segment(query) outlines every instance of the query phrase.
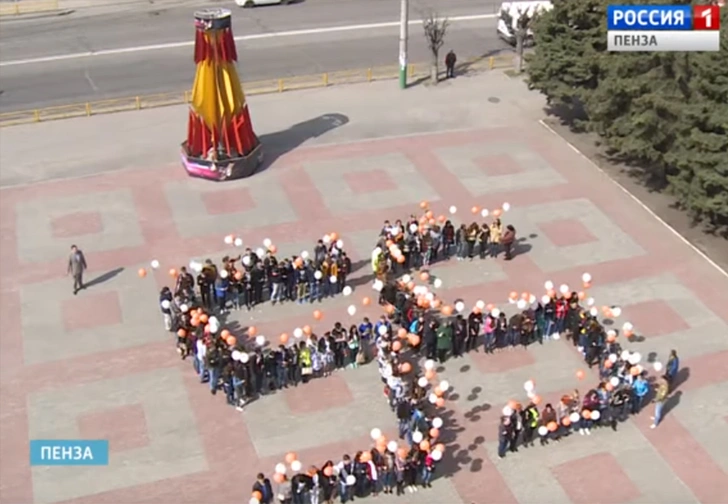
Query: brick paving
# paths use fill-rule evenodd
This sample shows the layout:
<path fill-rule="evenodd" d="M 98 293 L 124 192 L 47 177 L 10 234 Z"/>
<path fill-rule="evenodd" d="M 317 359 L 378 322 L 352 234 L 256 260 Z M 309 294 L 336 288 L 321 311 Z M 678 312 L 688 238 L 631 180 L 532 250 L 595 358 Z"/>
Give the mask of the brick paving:
<path fill-rule="evenodd" d="M 598 430 L 590 437 L 571 437 L 554 446 L 524 450 L 499 462 L 495 454 L 497 416 L 507 399 L 522 399 L 522 382 L 534 378 L 545 401 L 581 385 L 574 373 L 584 365 L 565 341 L 494 355 L 475 353 L 447 363 L 439 373 L 453 385 L 443 416 L 447 453 L 433 490 L 399 498 L 398 502 L 484 504 L 542 502 L 546 503 L 721 502 L 728 493 L 728 404 L 728 281 L 565 145 L 525 117 L 519 125 L 417 135 L 296 149 L 279 157 L 272 168 L 248 180 L 218 185 L 186 178 L 177 166 L 148 167 L 3 189 L 1 199 L 0 288 L 3 330 L 0 342 L 0 447 L 0 502 L 5 503 L 72 503 L 247 502 L 254 473 L 271 471 L 287 451 L 297 451 L 304 464 L 316 464 L 368 445 L 368 432 L 376 426 L 391 434 L 395 420 L 382 398 L 377 372 L 370 365 L 264 398 L 240 414 L 198 384 L 189 364 L 176 358 L 171 337 L 163 332 L 157 305 L 157 290 L 169 280 L 165 271 L 203 257 L 218 259 L 227 253 L 221 237 L 234 232 L 254 247 L 271 237 L 282 255 L 297 254 L 326 232 L 338 231 L 355 261 L 368 258 L 374 236 L 385 218 L 405 217 L 427 199 L 437 216 L 458 205 L 460 218 L 471 220 L 470 207 L 496 208 L 506 201 L 513 206 L 504 219 L 520 231 L 519 255 L 511 262 L 490 260 L 436 265 L 432 273 L 443 280 L 442 298 L 487 301 L 507 309 L 506 294 L 512 290 L 540 293 L 545 280 L 576 285 L 585 270 L 595 278 L 591 293 L 600 303 L 624 307 L 619 321 L 632 321 L 639 337 L 629 346 L 651 359 L 666 359 L 671 347 L 681 352 L 684 381 L 677 390 L 662 426 L 649 430 L 649 411 L 623 425 L 617 433 Z M 111 440 L 111 466 L 103 468 L 29 468 L 27 460 L 29 438 L 101 437 Z M 234 316 L 233 332 L 241 338 L 249 324 L 270 337 L 313 322 L 311 306 L 264 307 Z M 324 301 L 322 326 L 351 320 L 345 309 L 351 302 L 359 304 L 357 316 L 377 316 L 376 308 L 360 306 L 362 297 L 371 295 L 366 265 L 353 275 L 354 295 Z M 64 267 L 70 243 L 77 243 L 86 253 L 93 285 L 74 298 Z M 164 267 L 143 280 L 135 272 L 157 258 Z"/>

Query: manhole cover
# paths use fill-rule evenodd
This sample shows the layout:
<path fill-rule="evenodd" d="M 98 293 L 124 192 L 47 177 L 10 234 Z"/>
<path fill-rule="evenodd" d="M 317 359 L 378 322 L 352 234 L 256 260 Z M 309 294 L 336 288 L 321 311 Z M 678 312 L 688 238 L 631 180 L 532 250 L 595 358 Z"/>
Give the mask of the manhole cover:
<path fill-rule="evenodd" d="M 489 97 L 488 100 L 491 103 L 499 103 L 501 100 L 499 98 L 495 97 Z"/>

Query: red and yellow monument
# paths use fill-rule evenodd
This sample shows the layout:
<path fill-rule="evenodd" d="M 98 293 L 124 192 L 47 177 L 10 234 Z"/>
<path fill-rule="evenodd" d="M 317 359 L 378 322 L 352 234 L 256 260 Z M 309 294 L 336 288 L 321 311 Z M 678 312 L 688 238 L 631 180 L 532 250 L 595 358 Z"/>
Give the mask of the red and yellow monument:
<path fill-rule="evenodd" d="M 197 66 L 190 104 L 187 139 L 182 145 L 182 162 L 189 175 L 212 180 L 225 180 L 247 177 L 255 173 L 263 158 L 261 146 L 252 126 L 249 110 L 236 67 L 237 53 L 232 30 L 231 11 L 227 9 L 213 8 L 195 12 L 195 27 L 196 31 L 194 59 Z"/>

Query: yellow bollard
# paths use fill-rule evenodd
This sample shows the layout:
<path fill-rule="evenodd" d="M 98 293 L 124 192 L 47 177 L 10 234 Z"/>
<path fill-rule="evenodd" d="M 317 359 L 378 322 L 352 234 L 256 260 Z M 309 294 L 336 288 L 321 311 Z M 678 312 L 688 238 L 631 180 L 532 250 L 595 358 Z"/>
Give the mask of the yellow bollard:
<path fill-rule="evenodd" d="M 36 109 L 33 112 L 34 122 L 39 122 L 41 121 L 41 117 L 40 110 Z"/>
<path fill-rule="evenodd" d="M 414 76 L 415 74 L 415 66 L 413 65 L 408 65 L 408 74 L 410 78 Z"/>
<path fill-rule="evenodd" d="M 491 71 L 494 67 L 494 64 L 495 60 L 493 56 L 489 57 L 489 68 Z"/>
<path fill-rule="evenodd" d="M 14 13 L 15 15 L 19 15 L 21 13 L 20 10 L 20 3 L 18 2 L 17 1 L 14 5 Z"/>
<path fill-rule="evenodd" d="M 371 82 L 373 77 L 372 76 L 372 70 L 373 69 L 369 68 L 367 70 L 367 82 Z"/>
<path fill-rule="evenodd" d="M 92 114 L 92 108 L 91 103 L 87 102 L 85 105 L 86 110 L 86 114 L 87 116 L 91 116 Z"/>
<path fill-rule="evenodd" d="M 135 97 L 136 108 L 137 110 L 141 110 L 142 106 L 141 105 L 141 99 L 138 95 L 137 97 Z"/>
<path fill-rule="evenodd" d="M 284 91 L 284 83 L 283 79 L 279 79 L 278 82 L 278 92 L 281 93 Z"/>
<path fill-rule="evenodd" d="M 323 86 L 326 87 L 329 85 L 329 75 L 328 73 L 324 73 L 323 76 Z"/>

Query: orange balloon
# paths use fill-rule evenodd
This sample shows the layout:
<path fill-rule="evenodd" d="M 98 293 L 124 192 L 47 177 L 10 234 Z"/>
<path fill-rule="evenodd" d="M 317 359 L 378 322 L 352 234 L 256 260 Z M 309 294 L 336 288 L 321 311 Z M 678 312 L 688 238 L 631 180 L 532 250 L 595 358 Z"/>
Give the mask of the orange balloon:
<path fill-rule="evenodd" d="M 607 337 L 607 342 L 609 343 L 613 343 L 617 340 L 616 335 L 612 334 L 608 334 Z"/>
<path fill-rule="evenodd" d="M 555 432 L 558 428 L 558 424 L 554 421 L 548 423 L 547 428 L 549 432 Z"/>
<path fill-rule="evenodd" d="M 578 370 L 576 373 L 576 375 L 577 379 L 581 380 L 584 379 L 585 375 L 585 372 L 582 370 Z"/>
<path fill-rule="evenodd" d="M 430 438 L 432 439 L 436 439 L 439 437 L 440 433 L 439 429 L 433 427 L 433 428 L 430 429 L 429 434 Z"/>
<path fill-rule="evenodd" d="M 442 397 L 444 394 L 443 390 L 438 386 L 437 386 L 433 389 L 433 393 L 438 397 Z"/>
<path fill-rule="evenodd" d="M 502 210 L 500 209 L 496 209 L 492 211 L 492 215 L 497 218 L 498 216 L 499 218 L 502 214 Z"/>
<path fill-rule="evenodd" d="M 386 447 L 387 441 L 388 443 L 386 436 L 382 435 L 376 440 L 376 444 L 379 445 L 385 445 Z"/>
<path fill-rule="evenodd" d="M 486 305 L 486 313 L 490 313 L 495 309 L 495 305 L 491 303 L 490 303 Z"/>
<path fill-rule="evenodd" d="M 204 313 L 201 313 L 199 316 L 201 322 L 203 323 L 207 323 L 209 319 L 208 315 Z"/>
<path fill-rule="evenodd" d="M 514 300 L 518 299 L 519 295 L 518 292 L 514 291 L 512 291 L 509 295 L 509 299 Z"/>
<path fill-rule="evenodd" d="M 303 260 L 301 257 L 297 257 L 294 261 L 294 266 L 297 268 L 301 268 L 303 265 Z"/>
<path fill-rule="evenodd" d="M 442 314 L 446 316 L 451 316 L 453 313 L 453 309 L 451 306 L 447 305 L 445 306 L 443 306 L 441 310 Z"/>
<path fill-rule="evenodd" d="M 592 285 L 591 286 L 591 282 L 584 282 L 583 284 L 583 288 L 586 290 L 590 289 Z"/>
<path fill-rule="evenodd" d="M 313 313 L 313 315 L 314 319 L 318 321 L 322 319 L 323 317 L 323 315 L 321 311 L 319 310 L 315 310 Z"/>
<path fill-rule="evenodd" d="M 480 212 L 480 208 L 478 206 L 474 206 L 471 208 L 471 212 L 474 214 L 478 214 Z"/>
<path fill-rule="evenodd" d="M 362 304 L 365 306 L 369 306 L 371 303 L 371 301 L 369 297 L 364 297 L 362 300 Z"/>
<path fill-rule="evenodd" d="M 273 479 L 276 483 L 280 484 L 284 482 L 285 478 L 285 477 L 283 474 L 275 473 L 273 477 Z"/>
<path fill-rule="evenodd" d="M 435 379 L 436 373 L 434 370 L 427 370 L 425 373 L 425 375 L 426 379 L 431 380 Z"/>
<path fill-rule="evenodd" d="M 176 269 L 173 268 L 169 270 L 169 274 L 171 277 L 175 277 L 177 276 L 177 272 Z"/>
<path fill-rule="evenodd" d="M 605 386 L 606 390 L 611 392 L 612 391 L 614 390 L 614 386 L 609 382 L 607 382 Z"/>
<path fill-rule="evenodd" d="M 275 245 L 271 245 L 268 249 L 271 254 L 276 254 L 277 250 L 277 247 Z"/>
<path fill-rule="evenodd" d="M 402 345 L 400 341 L 394 341 L 392 345 L 392 349 L 394 352 L 398 352 L 401 351 L 402 347 Z"/>
<path fill-rule="evenodd" d="M 254 337 L 256 335 L 257 331 L 256 327 L 254 326 L 249 326 L 247 332 L 250 337 Z"/>
<path fill-rule="evenodd" d="M 138 271 L 138 275 L 140 278 L 144 278 L 147 276 L 147 272 L 146 269 L 142 268 L 141 267 Z"/>
<path fill-rule="evenodd" d="M 311 326 L 307 325 L 305 325 L 302 329 L 305 335 L 310 336 L 312 335 L 312 330 Z"/>
<path fill-rule="evenodd" d="M 394 243 L 391 239 L 387 239 L 385 243 L 386 247 L 388 250 L 393 248 L 394 247 Z"/>
<path fill-rule="evenodd" d="M 180 328 L 177 333 L 179 337 L 186 337 L 187 333 L 185 329 L 181 328 Z"/>
<path fill-rule="evenodd" d="M 412 371 L 412 367 L 410 363 L 408 362 L 404 362 L 400 364 L 399 369 L 402 374 L 407 374 L 411 372 Z"/>
<path fill-rule="evenodd" d="M 438 397 L 435 404 L 438 408 L 442 408 L 443 407 L 445 403 L 445 399 L 441 397 L 439 399 Z"/>
<path fill-rule="evenodd" d="M 445 445 L 441 443 L 439 443 L 434 446 L 434 450 L 444 453 L 445 449 Z"/>
<path fill-rule="evenodd" d="M 223 329 L 220 334 L 221 338 L 224 339 L 231 335 L 230 331 L 226 329 Z"/>
<path fill-rule="evenodd" d="M 421 339 L 419 335 L 415 334 L 409 334 L 408 339 L 409 343 L 411 346 L 416 347 L 420 345 L 421 341 Z"/>
<path fill-rule="evenodd" d="M 399 328 L 397 334 L 400 339 L 403 339 L 407 337 L 407 330 L 403 328 Z"/>
<path fill-rule="evenodd" d="M 337 232 L 334 232 L 330 233 L 330 238 L 332 242 L 334 242 L 338 240 L 339 236 Z"/>
<path fill-rule="evenodd" d="M 591 411 L 586 409 L 582 411 L 582 417 L 587 420 L 591 418 Z"/>
<path fill-rule="evenodd" d="M 429 205 L 427 201 L 422 201 L 420 204 L 420 208 L 423 209 L 427 209 Z"/>
<path fill-rule="evenodd" d="M 236 345 L 237 341 L 235 336 L 234 336 L 231 335 L 226 338 L 225 339 L 226 343 L 231 347 Z"/>
<path fill-rule="evenodd" d="M 580 292 L 578 292 L 577 296 L 579 300 L 584 300 L 586 297 L 586 293 L 582 291 Z"/>
<path fill-rule="evenodd" d="M 611 360 L 607 359 L 604 362 L 604 366 L 606 369 L 610 369 L 613 367 L 613 363 Z"/>
<path fill-rule="evenodd" d="M 394 314 L 395 310 L 395 308 L 393 305 L 389 304 L 387 304 L 384 308 L 385 311 L 390 315 Z"/>
<path fill-rule="evenodd" d="M 242 272 L 240 271 L 236 271 L 234 275 L 235 280 L 239 281 L 242 280 L 243 276 Z"/>
<path fill-rule="evenodd" d="M 437 221 L 442 224 L 446 222 L 446 217 L 443 215 L 439 215 Z"/>
<path fill-rule="evenodd" d="M 514 400 L 509 400 L 507 404 L 509 408 L 514 411 L 518 409 L 518 402 Z"/>
<path fill-rule="evenodd" d="M 430 276 L 428 272 L 422 272 L 420 275 L 420 279 L 425 282 L 428 281 Z"/>
<path fill-rule="evenodd" d="M 289 340 L 289 335 L 286 333 L 282 333 L 280 336 L 280 340 L 282 344 L 286 344 Z"/>
<path fill-rule="evenodd" d="M 261 501 L 263 497 L 261 492 L 259 491 L 253 491 L 252 493 L 252 497 L 257 500 L 260 501 Z"/>
<path fill-rule="evenodd" d="M 571 422 L 570 418 L 567 416 L 565 416 L 561 421 L 562 425 L 563 425 L 566 427 L 570 426 Z"/>
<path fill-rule="evenodd" d="M 285 459 L 286 463 L 290 464 L 297 460 L 297 456 L 296 453 L 292 452 L 290 452 L 285 455 Z"/>
<path fill-rule="evenodd" d="M 430 444 L 428 440 L 423 440 L 419 445 L 420 450 L 427 452 L 430 450 Z"/>
<path fill-rule="evenodd" d="M 521 299 L 528 301 L 530 297 L 530 293 L 526 292 L 523 292 L 521 295 Z"/>
<path fill-rule="evenodd" d="M 361 453 L 360 460 L 363 462 L 368 462 L 372 459 L 371 454 L 369 451 L 365 451 Z"/>
<path fill-rule="evenodd" d="M 531 399 L 532 403 L 535 405 L 537 405 L 541 403 L 541 397 L 538 395 L 534 395 Z"/>
<path fill-rule="evenodd" d="M 640 373 L 640 371 L 638 367 L 637 366 L 633 366 L 630 370 L 630 374 L 633 376 L 638 376 Z"/>
<path fill-rule="evenodd" d="M 400 264 L 404 263 L 405 261 L 405 257 L 402 255 L 400 255 L 396 257 L 396 262 Z"/>
<path fill-rule="evenodd" d="M 433 212 L 430 210 L 428 210 L 425 215 L 427 219 L 432 219 L 433 217 Z"/>
<path fill-rule="evenodd" d="M 333 475 L 334 471 L 332 466 L 326 466 L 323 470 L 323 472 L 325 476 L 330 477 Z"/>
<path fill-rule="evenodd" d="M 201 321 L 198 317 L 193 317 L 190 322 L 190 323 L 193 327 L 197 327 L 200 325 Z"/>

